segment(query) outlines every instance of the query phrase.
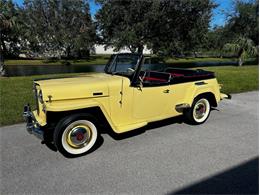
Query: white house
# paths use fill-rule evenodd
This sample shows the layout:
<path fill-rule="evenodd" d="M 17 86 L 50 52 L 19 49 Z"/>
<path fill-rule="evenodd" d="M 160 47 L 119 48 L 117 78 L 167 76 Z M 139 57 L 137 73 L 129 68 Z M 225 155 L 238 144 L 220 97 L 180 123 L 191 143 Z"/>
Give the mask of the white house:
<path fill-rule="evenodd" d="M 94 53 L 97 54 L 108 54 L 123 53 L 128 53 L 132 52 L 130 50 L 126 48 L 121 50 L 117 52 L 115 52 L 113 47 L 108 47 L 110 48 L 105 49 L 105 45 L 97 45 L 97 43 L 94 47 L 95 51 Z M 143 54 L 152 54 L 152 51 L 148 49 L 147 48 L 145 45 L 143 52 Z"/>

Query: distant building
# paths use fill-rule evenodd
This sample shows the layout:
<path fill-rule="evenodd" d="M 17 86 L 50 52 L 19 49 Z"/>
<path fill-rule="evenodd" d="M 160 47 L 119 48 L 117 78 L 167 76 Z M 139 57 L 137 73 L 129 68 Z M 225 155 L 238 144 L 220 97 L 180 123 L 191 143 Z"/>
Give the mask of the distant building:
<path fill-rule="evenodd" d="M 132 52 L 130 50 L 126 48 L 121 50 L 117 52 L 115 52 L 113 47 L 108 47 L 110 48 L 105 49 L 105 45 L 96 45 L 95 44 L 93 53 L 96 54 L 108 54 L 123 53 L 128 53 Z M 143 54 L 152 54 L 152 51 L 148 49 L 147 48 L 145 45 L 143 52 Z"/>

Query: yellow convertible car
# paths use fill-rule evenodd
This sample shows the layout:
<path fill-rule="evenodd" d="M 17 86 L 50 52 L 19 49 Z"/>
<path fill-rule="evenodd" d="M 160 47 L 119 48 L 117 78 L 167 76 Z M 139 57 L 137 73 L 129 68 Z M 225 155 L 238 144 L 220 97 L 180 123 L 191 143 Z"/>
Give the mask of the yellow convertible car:
<path fill-rule="evenodd" d="M 160 120 L 180 115 L 184 115 L 187 122 L 194 124 L 201 124 L 205 122 L 209 116 L 212 107 L 216 107 L 220 100 L 224 98 L 230 98 L 230 96 L 220 93 L 220 87 L 213 73 L 208 71 L 170 68 L 158 71 L 152 70 L 144 63 L 146 59 L 142 54 L 120 54 L 112 55 L 108 63 L 105 68 L 105 73 L 90 73 L 68 78 L 60 78 L 35 80 L 33 85 L 35 93 L 36 105 L 36 110 L 32 111 L 29 105 L 25 105 L 23 114 L 27 122 L 27 128 L 28 132 L 33 134 L 44 141 L 49 143 L 53 143 L 60 152 L 66 156 L 77 156 L 88 152 L 96 143 L 99 133 L 100 126 L 106 124 L 116 133 L 122 133 L 136 129 L 144 126 L 151 122 Z"/>

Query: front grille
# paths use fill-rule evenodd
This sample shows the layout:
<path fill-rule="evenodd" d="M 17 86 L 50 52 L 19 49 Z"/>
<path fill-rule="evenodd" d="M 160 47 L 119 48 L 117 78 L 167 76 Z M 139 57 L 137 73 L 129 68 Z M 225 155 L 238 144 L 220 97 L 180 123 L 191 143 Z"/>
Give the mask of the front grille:
<path fill-rule="evenodd" d="M 35 83 L 33 87 L 35 96 L 36 106 L 37 113 L 39 116 L 39 107 L 38 94 L 38 90 L 36 86 L 36 85 Z"/>

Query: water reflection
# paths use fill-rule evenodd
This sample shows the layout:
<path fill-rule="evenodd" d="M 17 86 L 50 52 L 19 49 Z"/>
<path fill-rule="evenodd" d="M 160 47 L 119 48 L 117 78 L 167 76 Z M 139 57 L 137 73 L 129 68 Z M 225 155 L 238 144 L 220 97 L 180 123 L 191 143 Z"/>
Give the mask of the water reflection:
<path fill-rule="evenodd" d="M 104 72 L 105 65 L 68 65 L 70 66 L 62 65 L 9 65 L 11 66 L 6 66 L 6 76 L 19 76 L 40 75 L 51 74 L 70 73 L 75 73 L 96 72 Z M 149 70 L 156 70 L 158 71 L 163 69 L 167 67 L 167 65 L 157 64 L 145 64 L 144 63 L 143 68 Z"/>
<path fill-rule="evenodd" d="M 104 72 L 105 65 L 8 65 L 10 66 L 5 66 L 6 72 L 6 76 L 20 76 L 39 75 L 52 74 L 71 73 L 75 73 L 96 72 Z M 153 70 L 161 71 L 162 70 L 168 67 L 187 68 L 201 67 L 216 66 L 237 65 L 237 62 L 231 61 L 229 62 L 200 62 L 186 63 L 182 63 L 176 64 L 178 63 L 170 64 L 144 64 L 142 69 Z"/>
<path fill-rule="evenodd" d="M 104 70 L 105 65 L 68 65 L 70 66 L 62 65 L 9 65 L 11 66 L 6 66 L 6 75 L 9 76 L 21 76 L 38 75 L 51 74 L 68 73 L 72 73 L 91 72 L 103 72 Z"/>

